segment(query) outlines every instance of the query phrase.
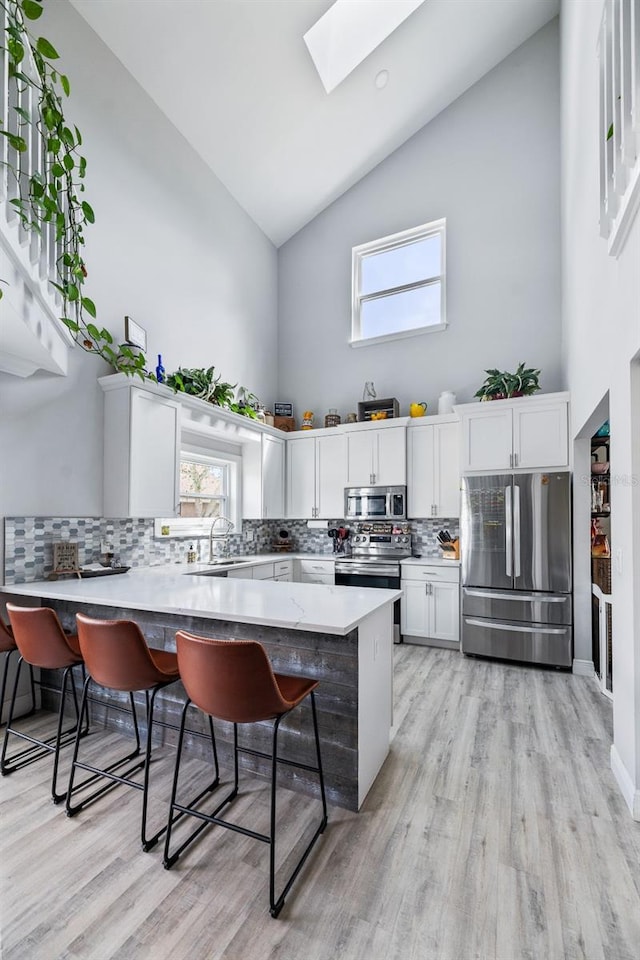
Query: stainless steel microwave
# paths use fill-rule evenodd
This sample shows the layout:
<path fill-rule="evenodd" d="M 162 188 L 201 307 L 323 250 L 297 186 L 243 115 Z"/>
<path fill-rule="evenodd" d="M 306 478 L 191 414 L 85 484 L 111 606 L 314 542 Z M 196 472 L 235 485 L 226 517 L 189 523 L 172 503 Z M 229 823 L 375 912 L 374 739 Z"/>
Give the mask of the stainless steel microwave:
<path fill-rule="evenodd" d="M 387 487 L 362 487 L 345 489 L 345 520 L 406 520 L 406 486 L 389 486 Z"/>

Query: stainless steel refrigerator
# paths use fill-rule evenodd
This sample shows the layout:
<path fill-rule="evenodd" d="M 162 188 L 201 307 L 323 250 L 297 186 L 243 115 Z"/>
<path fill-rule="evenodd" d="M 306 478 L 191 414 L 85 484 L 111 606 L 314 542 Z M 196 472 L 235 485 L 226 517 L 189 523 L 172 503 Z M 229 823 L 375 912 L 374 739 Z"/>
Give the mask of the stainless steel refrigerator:
<path fill-rule="evenodd" d="M 569 473 L 536 473 L 465 477 L 463 483 L 461 529 L 462 551 L 462 649 L 464 653 L 565 667 L 572 666 L 571 481 Z"/>

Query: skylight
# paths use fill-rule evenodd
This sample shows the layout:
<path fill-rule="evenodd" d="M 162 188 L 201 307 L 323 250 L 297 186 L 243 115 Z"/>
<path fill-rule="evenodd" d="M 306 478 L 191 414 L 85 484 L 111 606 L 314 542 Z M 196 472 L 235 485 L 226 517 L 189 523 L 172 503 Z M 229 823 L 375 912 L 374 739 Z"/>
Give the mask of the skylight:
<path fill-rule="evenodd" d="M 422 4 L 425 0 L 337 0 L 303 36 L 327 94 L 331 92 L 413 12 Z"/>

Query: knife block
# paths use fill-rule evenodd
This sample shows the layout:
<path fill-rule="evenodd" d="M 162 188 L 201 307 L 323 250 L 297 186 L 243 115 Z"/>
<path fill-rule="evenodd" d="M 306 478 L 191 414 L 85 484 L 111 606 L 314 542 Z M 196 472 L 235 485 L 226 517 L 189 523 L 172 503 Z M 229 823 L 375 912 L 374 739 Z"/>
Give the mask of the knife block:
<path fill-rule="evenodd" d="M 457 538 L 448 543 L 440 544 L 442 552 L 443 559 L 452 560 L 460 560 L 460 550 L 459 539 Z"/>

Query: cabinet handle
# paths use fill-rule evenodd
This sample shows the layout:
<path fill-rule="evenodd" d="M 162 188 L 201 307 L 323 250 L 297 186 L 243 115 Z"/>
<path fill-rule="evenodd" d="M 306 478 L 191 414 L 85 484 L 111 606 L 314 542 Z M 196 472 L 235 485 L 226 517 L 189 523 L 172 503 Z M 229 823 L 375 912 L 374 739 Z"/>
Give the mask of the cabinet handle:
<path fill-rule="evenodd" d="M 514 466 L 517 467 L 518 467 L 518 455 L 516 452 L 514 455 Z"/>
<path fill-rule="evenodd" d="M 513 468 L 513 456 L 512 452 L 509 456 L 509 462 L 510 468 Z"/>

